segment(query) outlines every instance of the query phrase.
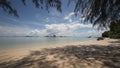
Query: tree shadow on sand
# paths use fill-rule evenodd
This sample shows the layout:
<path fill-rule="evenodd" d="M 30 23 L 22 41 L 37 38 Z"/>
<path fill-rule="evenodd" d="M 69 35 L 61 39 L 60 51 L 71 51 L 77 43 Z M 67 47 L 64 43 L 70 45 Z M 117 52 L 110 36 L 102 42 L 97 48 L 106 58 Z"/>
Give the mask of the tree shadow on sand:
<path fill-rule="evenodd" d="M 120 45 L 111 45 L 105 46 L 95 45 L 83 46 L 79 45 L 81 46 L 68 46 L 61 48 L 60 47 L 48 49 L 44 49 L 40 51 L 31 51 L 30 55 L 27 56 L 19 60 L 6 62 L 0 63 L 0 68 L 91 68 L 89 67 L 94 68 L 120 68 Z"/>
<path fill-rule="evenodd" d="M 118 43 L 119 44 L 120 43 L 120 39 L 116 41 L 110 41 L 110 43 Z"/>

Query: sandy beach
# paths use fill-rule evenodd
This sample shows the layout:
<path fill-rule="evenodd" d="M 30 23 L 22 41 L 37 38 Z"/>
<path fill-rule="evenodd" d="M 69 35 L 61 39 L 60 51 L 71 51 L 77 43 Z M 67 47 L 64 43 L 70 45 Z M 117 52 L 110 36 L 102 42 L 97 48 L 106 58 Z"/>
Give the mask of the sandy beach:
<path fill-rule="evenodd" d="M 45 46 L 41 47 L 31 47 L 26 49 L 26 48 L 21 49 L 17 49 L 1 51 L 0 54 L 0 68 L 119 68 L 120 66 L 120 40 L 116 39 L 112 39 L 106 38 L 103 40 L 98 41 L 96 40 L 92 40 L 80 42 L 70 43 L 63 43 L 56 45 L 52 45 L 48 47 Z M 59 45 L 61 46 L 58 46 Z"/>

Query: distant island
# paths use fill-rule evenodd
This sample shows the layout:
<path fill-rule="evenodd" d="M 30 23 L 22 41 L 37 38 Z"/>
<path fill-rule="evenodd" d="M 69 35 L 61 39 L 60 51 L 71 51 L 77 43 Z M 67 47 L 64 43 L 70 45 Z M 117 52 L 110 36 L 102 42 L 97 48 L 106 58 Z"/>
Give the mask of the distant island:
<path fill-rule="evenodd" d="M 65 36 L 58 36 L 54 34 L 52 35 L 47 35 L 43 37 L 67 37 Z"/>

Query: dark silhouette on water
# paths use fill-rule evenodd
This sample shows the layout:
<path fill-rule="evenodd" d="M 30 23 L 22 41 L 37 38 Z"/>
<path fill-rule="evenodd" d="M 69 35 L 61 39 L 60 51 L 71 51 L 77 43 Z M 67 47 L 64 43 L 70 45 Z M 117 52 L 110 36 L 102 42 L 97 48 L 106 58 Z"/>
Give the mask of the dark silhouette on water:
<path fill-rule="evenodd" d="M 56 37 L 56 35 L 53 35 L 53 37 Z"/>
<path fill-rule="evenodd" d="M 92 36 L 88 36 L 88 38 L 92 38 Z"/>
<path fill-rule="evenodd" d="M 58 36 L 54 34 L 52 35 L 48 35 L 43 37 L 68 37 L 66 36 Z"/>
<path fill-rule="evenodd" d="M 48 35 L 44 37 L 57 37 L 54 33 L 53 35 Z"/>

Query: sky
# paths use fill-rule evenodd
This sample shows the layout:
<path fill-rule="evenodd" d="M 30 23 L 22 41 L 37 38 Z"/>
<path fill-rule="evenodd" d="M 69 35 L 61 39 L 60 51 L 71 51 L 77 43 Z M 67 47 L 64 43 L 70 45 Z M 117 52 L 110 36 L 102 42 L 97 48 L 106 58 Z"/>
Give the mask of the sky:
<path fill-rule="evenodd" d="M 58 12 L 56 9 L 52 8 L 49 9 L 49 12 L 44 9 L 36 8 L 33 3 L 29 0 L 27 2 L 25 7 L 20 0 L 11 0 L 12 3 L 10 4 L 15 8 L 16 8 L 19 15 L 19 17 L 16 17 L 12 15 L 7 13 L 0 7 L 0 36 L 24 36 L 28 35 L 33 36 L 44 36 L 54 34 L 60 36 L 79 36 L 83 37 L 94 36 L 94 37 L 101 36 L 101 33 L 105 31 L 103 31 L 97 30 L 97 27 L 93 27 L 92 24 L 88 23 L 84 24 L 83 22 L 84 18 L 80 17 L 83 15 L 81 14 L 75 16 L 73 10 L 74 12 L 74 7 L 75 7 L 74 3 L 72 3 L 68 6 L 67 7 L 67 2 L 64 0 L 64 2 L 62 2 L 62 13 Z"/>

